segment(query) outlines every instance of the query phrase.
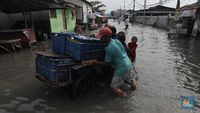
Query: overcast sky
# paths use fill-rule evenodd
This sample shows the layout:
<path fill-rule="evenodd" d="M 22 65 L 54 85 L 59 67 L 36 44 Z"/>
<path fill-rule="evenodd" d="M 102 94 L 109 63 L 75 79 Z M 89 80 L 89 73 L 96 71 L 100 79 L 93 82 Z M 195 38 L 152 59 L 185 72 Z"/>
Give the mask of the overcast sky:
<path fill-rule="evenodd" d="M 119 9 L 121 5 L 122 10 L 123 8 L 124 10 L 124 0 L 97 0 L 100 1 L 106 5 L 106 11 L 107 13 L 113 10 Z M 174 7 L 175 9 L 177 2 L 177 0 L 166 0 L 168 1 L 168 2 L 163 5 L 165 6 Z M 144 0 L 136 0 L 136 10 L 141 9 L 143 9 Z M 190 4 L 197 2 L 197 0 L 180 0 L 181 4 L 181 6 L 187 5 Z M 133 5 L 132 6 L 133 0 L 125 0 L 125 7 L 126 5 L 125 9 L 132 9 Z M 161 0 L 147 0 L 147 5 L 158 3 Z M 94 0 L 87 0 L 90 1 L 96 1 Z M 167 1 L 165 0 L 163 0 L 163 1 Z"/>

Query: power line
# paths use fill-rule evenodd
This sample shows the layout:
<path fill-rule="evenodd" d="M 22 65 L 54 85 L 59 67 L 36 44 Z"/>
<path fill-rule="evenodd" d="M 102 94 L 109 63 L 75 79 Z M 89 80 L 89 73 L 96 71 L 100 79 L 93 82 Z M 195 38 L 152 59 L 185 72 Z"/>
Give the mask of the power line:
<path fill-rule="evenodd" d="M 161 4 L 161 3 L 160 1 L 159 3 L 157 3 L 146 5 L 146 7 L 155 6 Z M 162 4 L 167 4 L 165 3 L 169 2 L 173 0 L 165 0 L 163 1 L 162 2 Z M 145 6 L 141 4 L 137 1 L 135 1 L 139 6 L 143 7 Z"/>
<path fill-rule="evenodd" d="M 135 3 L 142 7 L 145 6 L 141 4 L 135 0 Z"/>
<path fill-rule="evenodd" d="M 146 7 L 150 7 L 154 6 L 159 5 L 162 3 L 160 2 L 158 3 L 150 4 L 146 5 Z M 144 8 L 144 5 L 143 5 L 136 0 L 135 1 L 136 5 L 137 3 L 137 8 L 139 5 L 139 8 Z M 161 2 L 163 3 L 161 4 L 167 4 L 172 1 L 175 1 L 173 0 L 165 0 Z M 187 2 L 186 1 L 186 0 L 182 0 L 181 3 Z M 191 0 L 187 0 L 189 1 Z M 129 3 L 129 5 L 130 5 L 130 4 Z"/>
<path fill-rule="evenodd" d="M 139 2 L 135 1 L 135 2 L 137 5 L 137 7 L 141 9 L 143 8 L 143 4 L 142 6 Z M 140 7 L 138 7 L 138 6 L 139 6 Z"/>
<path fill-rule="evenodd" d="M 146 5 L 149 6 L 154 6 L 159 5 L 162 3 L 160 2 L 158 3 Z M 167 4 L 165 3 L 169 2 L 173 0 L 165 0 L 161 2 L 163 3 L 162 4 Z"/>
<path fill-rule="evenodd" d="M 127 7 L 131 6 L 133 4 L 133 0 L 131 3 L 127 5 Z"/>

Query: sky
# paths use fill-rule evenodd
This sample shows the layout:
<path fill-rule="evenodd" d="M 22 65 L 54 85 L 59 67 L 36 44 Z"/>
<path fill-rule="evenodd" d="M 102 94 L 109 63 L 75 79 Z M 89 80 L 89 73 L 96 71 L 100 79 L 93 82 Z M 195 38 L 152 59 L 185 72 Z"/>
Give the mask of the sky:
<path fill-rule="evenodd" d="M 101 1 L 101 2 L 106 5 L 106 13 L 108 13 L 113 10 L 120 9 L 120 6 L 123 10 L 124 8 L 124 1 L 125 1 L 125 9 L 132 9 L 133 5 L 132 6 L 133 0 L 102 0 L 98 0 L 97 1 Z M 167 0 L 168 2 L 165 3 L 164 6 L 172 7 L 175 8 L 177 3 L 177 0 Z M 180 5 L 182 6 L 191 4 L 197 2 L 197 0 L 180 0 Z M 136 2 L 136 10 L 143 9 L 144 0 L 135 0 Z M 159 3 L 160 0 L 147 0 L 147 5 L 158 3 Z M 96 1 L 96 0 L 88 0 L 89 1 Z M 162 0 L 165 1 L 166 1 L 166 0 Z"/>

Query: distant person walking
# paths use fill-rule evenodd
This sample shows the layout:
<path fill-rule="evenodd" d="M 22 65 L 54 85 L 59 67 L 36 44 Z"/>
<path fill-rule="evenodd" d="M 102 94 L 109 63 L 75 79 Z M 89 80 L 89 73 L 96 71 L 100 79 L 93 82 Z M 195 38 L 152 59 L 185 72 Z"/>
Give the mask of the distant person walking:
<path fill-rule="evenodd" d="M 125 20 L 125 30 L 127 30 L 129 26 L 129 22 L 127 17 Z"/>
<path fill-rule="evenodd" d="M 118 24 L 120 24 L 122 19 L 121 17 L 122 16 L 118 17 Z"/>

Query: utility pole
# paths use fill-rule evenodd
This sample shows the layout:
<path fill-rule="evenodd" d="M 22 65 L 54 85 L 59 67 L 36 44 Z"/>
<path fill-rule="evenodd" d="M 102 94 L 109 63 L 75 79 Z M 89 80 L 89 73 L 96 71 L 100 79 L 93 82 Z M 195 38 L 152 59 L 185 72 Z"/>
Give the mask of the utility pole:
<path fill-rule="evenodd" d="M 135 0 L 133 0 L 133 14 L 135 10 Z"/>
<path fill-rule="evenodd" d="M 176 9 L 179 10 L 180 8 L 180 0 L 177 0 L 177 4 Z"/>
<path fill-rule="evenodd" d="M 132 18 L 134 18 L 135 8 L 135 0 L 133 0 L 133 7 Z"/>
<path fill-rule="evenodd" d="M 125 0 L 124 1 L 124 11 L 122 12 L 123 14 L 122 13 L 123 20 L 125 15 L 124 13 L 126 12 L 125 9 Z"/>
<path fill-rule="evenodd" d="M 125 0 L 124 1 L 124 11 L 125 9 Z"/>
<path fill-rule="evenodd" d="M 120 7 L 120 18 L 121 16 L 121 5 Z"/>
<path fill-rule="evenodd" d="M 146 6 L 147 0 L 144 0 L 144 23 L 145 25 L 146 17 Z"/>
<path fill-rule="evenodd" d="M 162 6 L 163 6 L 163 0 L 160 0 L 159 5 Z"/>
<path fill-rule="evenodd" d="M 180 17 L 180 0 L 177 0 L 176 10 L 175 15 L 175 20 L 178 21 L 179 21 Z"/>

